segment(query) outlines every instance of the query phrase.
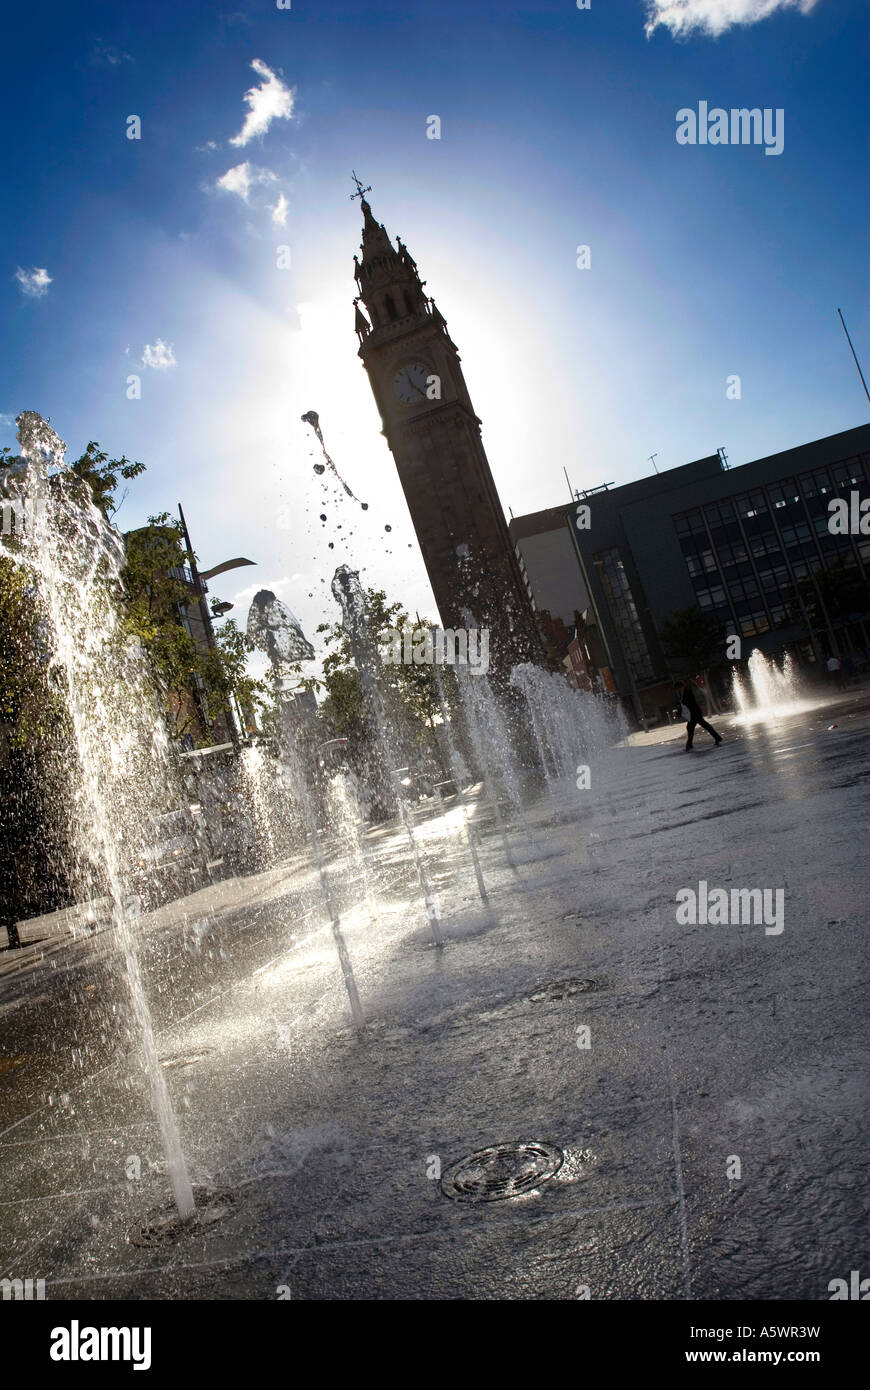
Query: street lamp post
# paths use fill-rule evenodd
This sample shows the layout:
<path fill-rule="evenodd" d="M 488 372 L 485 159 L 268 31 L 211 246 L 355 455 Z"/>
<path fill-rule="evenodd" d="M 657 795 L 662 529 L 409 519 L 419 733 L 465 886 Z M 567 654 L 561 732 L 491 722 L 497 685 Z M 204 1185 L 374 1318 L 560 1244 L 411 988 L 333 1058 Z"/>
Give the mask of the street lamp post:
<path fill-rule="evenodd" d="M 207 646 L 211 650 L 216 650 L 217 644 L 211 614 L 206 599 L 206 580 L 235 568 L 256 564 L 243 556 L 225 561 L 205 571 L 200 571 L 197 566 L 183 509 L 179 502 L 178 507 L 189 563 L 193 589 L 196 596 L 194 603 L 198 606 Z M 227 710 L 227 719 L 230 737 L 235 752 L 239 753 L 241 745 L 232 691 Z M 221 617 L 232 608 L 233 604 L 220 604 L 219 613 Z"/>

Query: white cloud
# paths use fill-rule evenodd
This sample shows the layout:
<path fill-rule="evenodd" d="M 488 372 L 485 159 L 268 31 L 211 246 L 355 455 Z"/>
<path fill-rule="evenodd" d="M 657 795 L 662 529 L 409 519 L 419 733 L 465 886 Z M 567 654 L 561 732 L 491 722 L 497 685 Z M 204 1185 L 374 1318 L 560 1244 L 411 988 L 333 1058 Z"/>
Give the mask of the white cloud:
<path fill-rule="evenodd" d="M 159 370 L 167 369 L 177 365 L 172 346 L 164 343 L 162 339 L 157 338 L 154 345 L 145 345 L 141 361 L 143 365 Z"/>
<path fill-rule="evenodd" d="M 239 147 L 245 146 L 250 140 L 267 132 L 274 119 L 288 119 L 293 115 L 294 94 L 266 64 L 255 58 L 250 65 L 263 80 L 260 85 L 250 88 L 245 94 L 244 100 L 250 109 L 239 134 L 230 140 L 230 144 Z"/>
<path fill-rule="evenodd" d="M 25 296 L 33 298 L 41 297 L 45 295 L 52 280 L 45 268 L 33 268 L 28 271 L 18 267 L 14 277 Z"/>
<path fill-rule="evenodd" d="M 246 161 L 229 169 L 229 170 L 217 180 L 216 187 L 235 194 L 241 197 L 247 203 L 251 182 L 251 165 Z"/>
<path fill-rule="evenodd" d="M 97 38 L 91 52 L 91 61 L 98 66 L 118 67 L 123 61 L 132 63 L 133 59 L 127 52 L 115 48 L 105 43 L 101 38 Z"/>
<path fill-rule="evenodd" d="M 283 227 L 287 225 L 288 200 L 282 192 L 279 196 L 278 203 L 274 206 L 270 206 L 271 218 L 272 222 Z"/>
<path fill-rule="evenodd" d="M 747 26 L 767 18 L 779 10 L 798 10 L 803 14 L 810 14 L 818 0 L 647 0 L 647 20 L 645 31 L 649 37 L 659 25 L 668 28 L 674 37 L 686 37 L 696 32 L 716 38 L 732 27 L 739 25 Z"/>
<path fill-rule="evenodd" d="M 231 168 L 216 181 L 216 188 L 232 193 L 240 197 L 246 204 L 249 200 L 249 195 L 252 187 L 276 182 L 276 175 L 267 169 L 258 168 L 247 161 Z"/>
<path fill-rule="evenodd" d="M 14 425 L 15 421 L 13 416 L 5 413 L 0 413 L 0 427 L 9 428 Z"/>

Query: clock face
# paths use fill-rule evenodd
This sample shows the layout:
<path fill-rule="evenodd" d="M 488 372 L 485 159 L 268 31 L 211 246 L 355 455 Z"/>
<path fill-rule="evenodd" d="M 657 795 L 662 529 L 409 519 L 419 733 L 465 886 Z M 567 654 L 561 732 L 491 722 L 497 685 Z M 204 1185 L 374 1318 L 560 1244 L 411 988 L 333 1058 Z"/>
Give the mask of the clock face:
<path fill-rule="evenodd" d="M 403 403 L 408 404 L 417 403 L 427 400 L 427 381 L 431 373 L 427 367 L 419 363 L 413 363 L 402 366 L 396 374 L 393 384 L 393 388 L 398 399 Z"/>

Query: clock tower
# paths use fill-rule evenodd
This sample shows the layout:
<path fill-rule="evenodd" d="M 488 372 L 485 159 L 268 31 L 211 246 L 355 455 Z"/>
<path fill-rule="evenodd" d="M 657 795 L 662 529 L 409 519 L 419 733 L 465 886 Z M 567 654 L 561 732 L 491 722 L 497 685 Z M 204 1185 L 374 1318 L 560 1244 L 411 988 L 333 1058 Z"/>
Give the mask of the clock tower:
<path fill-rule="evenodd" d="M 367 372 L 408 505 L 443 627 L 489 628 L 491 671 L 503 679 L 517 662 L 542 660 L 542 650 L 529 597 L 525 588 L 481 438 L 481 423 L 473 408 L 456 347 L 433 300 L 427 296 L 412 256 L 398 237 L 394 248 L 384 227 L 375 221 L 362 184 L 356 181 L 364 218 L 360 258 L 354 257 L 356 327 L 360 357 Z"/>

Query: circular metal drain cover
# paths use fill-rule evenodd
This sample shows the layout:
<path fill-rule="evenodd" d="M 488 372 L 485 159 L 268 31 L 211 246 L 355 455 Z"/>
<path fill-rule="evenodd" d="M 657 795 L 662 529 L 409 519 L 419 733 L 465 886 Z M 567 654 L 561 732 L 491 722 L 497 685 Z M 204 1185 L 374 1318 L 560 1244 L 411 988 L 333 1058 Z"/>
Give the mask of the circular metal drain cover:
<path fill-rule="evenodd" d="M 450 1167 L 441 1178 L 442 1194 L 456 1201 L 467 1202 L 497 1201 L 523 1195 L 553 1176 L 562 1165 L 565 1156 L 556 1146 L 541 1142 L 495 1145 L 473 1153 Z"/>
<path fill-rule="evenodd" d="M 182 1220 L 173 1202 L 169 1203 L 145 1222 L 135 1224 L 128 1233 L 127 1240 L 137 1246 L 148 1248 L 174 1243 L 184 1234 L 198 1231 L 225 1218 L 236 1208 L 239 1199 L 236 1194 L 228 1190 L 218 1190 L 196 1186 L 193 1190 L 196 1208 L 195 1215 L 188 1221 Z"/>

